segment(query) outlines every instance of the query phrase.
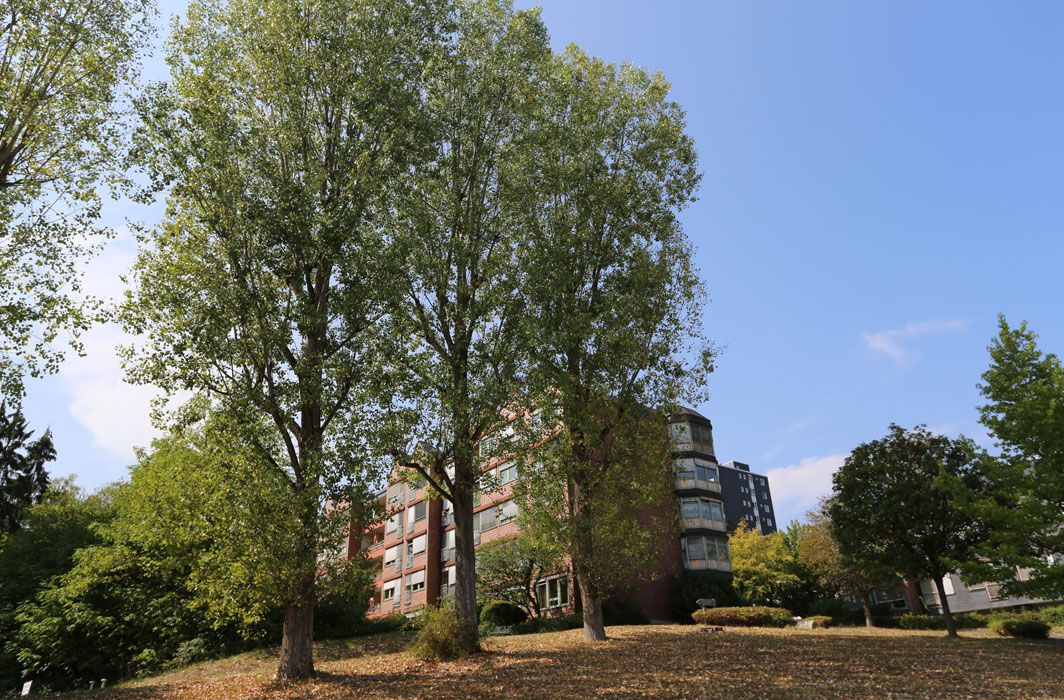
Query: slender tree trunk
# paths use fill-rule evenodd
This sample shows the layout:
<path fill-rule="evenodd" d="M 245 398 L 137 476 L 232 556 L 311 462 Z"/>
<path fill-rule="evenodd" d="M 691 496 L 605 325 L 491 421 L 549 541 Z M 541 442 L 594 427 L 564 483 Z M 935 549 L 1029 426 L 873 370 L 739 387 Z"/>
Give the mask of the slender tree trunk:
<path fill-rule="evenodd" d="M 607 640 L 602 609 L 602 601 L 596 590 L 586 569 L 574 563 L 574 570 L 582 601 L 582 605 L 584 640 L 590 642 L 598 642 Z"/>
<path fill-rule="evenodd" d="M 461 476 L 456 464 L 456 477 L 454 487 L 454 503 L 456 563 L 455 609 L 458 617 L 468 628 L 474 640 L 478 637 L 478 613 L 476 601 L 475 548 L 473 537 L 473 486 L 468 477 Z"/>
<path fill-rule="evenodd" d="M 944 587 L 943 577 L 940 575 L 933 578 L 939 597 L 942 613 L 945 619 L 947 633 L 949 637 L 957 637 L 957 634 Z"/>
<path fill-rule="evenodd" d="M 869 595 L 867 591 L 859 593 L 858 597 L 864 615 L 866 627 L 875 627 L 871 603 L 870 604 Z"/>
<path fill-rule="evenodd" d="M 292 680 L 308 678 L 314 674 L 313 657 L 313 636 L 314 604 L 312 596 L 309 601 L 296 605 L 286 605 L 279 665 L 275 676 L 277 680 Z"/>

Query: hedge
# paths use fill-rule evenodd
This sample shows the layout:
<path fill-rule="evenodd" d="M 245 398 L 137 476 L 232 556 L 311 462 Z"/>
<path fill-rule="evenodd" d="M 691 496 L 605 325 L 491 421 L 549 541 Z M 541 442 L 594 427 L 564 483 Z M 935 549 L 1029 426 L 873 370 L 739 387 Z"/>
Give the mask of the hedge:
<path fill-rule="evenodd" d="M 1036 613 L 1029 612 L 1016 614 L 1007 613 L 991 616 L 988 628 L 999 635 L 1035 639 L 1047 639 L 1051 626 Z"/>
<path fill-rule="evenodd" d="M 834 621 L 832 617 L 828 615 L 813 615 L 803 618 L 803 621 L 811 621 L 813 628 L 822 628 L 831 627 Z"/>
<path fill-rule="evenodd" d="M 485 604 L 481 612 L 481 621 L 496 627 L 508 627 L 525 621 L 529 617 L 523 609 L 511 602 L 503 600 L 493 600 Z"/>
<path fill-rule="evenodd" d="M 547 632 L 553 632 L 579 628 L 583 626 L 582 614 L 566 614 L 554 617 L 543 617 L 531 618 L 512 627 L 510 632 L 514 635 Z"/>
<path fill-rule="evenodd" d="M 944 615 L 920 614 L 907 613 L 890 619 L 877 618 L 876 623 L 883 627 L 893 626 L 909 630 L 946 630 L 946 624 Z M 973 613 L 956 613 L 952 615 L 955 629 L 978 629 L 987 627 L 988 618 L 984 615 Z"/>
<path fill-rule="evenodd" d="M 1044 607 L 1038 611 L 1039 616 L 1043 621 L 1052 626 L 1064 627 L 1064 605 L 1055 605 L 1057 606 Z"/>
<path fill-rule="evenodd" d="M 696 611 L 691 615 L 696 623 L 710 625 L 756 627 L 784 627 L 793 623 L 793 616 L 791 612 L 783 608 L 760 606 L 748 607 L 726 607 L 710 608 Z"/>

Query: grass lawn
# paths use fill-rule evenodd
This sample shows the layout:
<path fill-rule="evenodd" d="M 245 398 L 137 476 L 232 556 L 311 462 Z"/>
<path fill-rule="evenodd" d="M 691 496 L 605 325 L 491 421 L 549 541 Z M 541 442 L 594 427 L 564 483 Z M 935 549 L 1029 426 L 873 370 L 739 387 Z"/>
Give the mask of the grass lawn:
<path fill-rule="evenodd" d="M 935 698 L 962 697 L 1064 697 L 1064 640 L 1032 641 L 998 638 L 983 630 L 962 632 L 961 639 L 949 640 L 940 632 L 849 629 L 806 630 L 732 629 L 713 634 L 693 626 L 639 626 L 609 628 L 610 641 L 599 645 L 584 644 L 579 630 L 548 634 L 492 638 L 485 642 L 486 653 L 472 660 L 431 664 L 417 662 L 401 651 L 409 639 L 397 634 L 319 644 L 316 665 L 320 675 L 307 682 L 278 683 L 271 680 L 276 659 L 262 651 L 205 664 L 93 694 L 107 700 L 246 698 L 471 698 L 694 697 L 820 698 L 897 697 Z"/>

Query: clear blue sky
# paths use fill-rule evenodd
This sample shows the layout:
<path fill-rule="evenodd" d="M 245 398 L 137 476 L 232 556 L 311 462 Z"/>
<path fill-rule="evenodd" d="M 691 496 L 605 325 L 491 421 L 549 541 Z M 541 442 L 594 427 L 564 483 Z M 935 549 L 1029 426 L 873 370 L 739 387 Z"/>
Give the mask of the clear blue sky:
<path fill-rule="evenodd" d="M 831 471 L 854 444 L 882 435 L 891 421 L 986 439 L 977 423 L 978 383 L 998 313 L 1033 324 L 1045 348 L 1063 353 L 1064 169 L 1064 4 L 1053 2 L 829 2 L 773 3 L 686 1 L 544 0 L 544 17 L 558 49 L 573 41 L 595 55 L 663 71 L 672 82 L 675 99 L 685 106 L 705 174 L 700 200 L 683 215 L 712 298 L 706 312 L 707 333 L 724 348 L 710 386 L 712 399 L 700 409 L 713 420 L 719 459 L 745 461 L 770 475 L 780 522 L 797 516 L 828 488 Z M 106 327 L 93 335 L 88 358 L 69 363 L 60 376 L 32 383 L 28 409 L 35 426 L 52 425 L 60 454 L 55 473 L 77 472 L 82 483 L 93 487 L 122 476 L 133 446 L 148 441 L 144 391 L 123 387 L 111 347 L 120 334 Z M 128 264 L 132 244 L 125 236 L 92 268 L 91 282 L 104 292 L 118 288 L 113 277 Z M 135 209 L 120 203 L 108 209 L 114 223 L 130 215 L 150 223 L 162 208 Z M 164 13 L 180 11 L 183 2 L 163 3 Z"/>

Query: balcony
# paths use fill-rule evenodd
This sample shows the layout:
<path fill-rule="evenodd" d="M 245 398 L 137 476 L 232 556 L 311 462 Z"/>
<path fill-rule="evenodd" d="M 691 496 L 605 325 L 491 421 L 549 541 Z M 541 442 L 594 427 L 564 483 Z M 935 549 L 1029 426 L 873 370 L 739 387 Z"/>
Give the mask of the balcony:
<path fill-rule="evenodd" d="M 453 596 L 455 591 L 455 584 L 442 584 L 440 587 L 439 597 L 446 597 Z"/>
<path fill-rule="evenodd" d="M 675 476 L 675 490 L 695 489 L 707 491 L 720 494 L 722 488 L 718 482 L 695 478 L 690 478 L 679 475 Z"/>
<path fill-rule="evenodd" d="M 724 571 L 728 572 L 732 571 L 732 565 L 730 561 L 700 559 L 687 562 L 685 569 L 692 570 L 711 570 Z"/>
<path fill-rule="evenodd" d="M 449 511 L 444 511 L 441 516 L 441 527 L 446 528 L 454 523 L 454 516 L 453 512 Z"/>
<path fill-rule="evenodd" d="M 441 550 L 441 562 L 451 562 L 455 561 L 455 548 L 451 547 L 449 548 L 445 548 Z"/>
<path fill-rule="evenodd" d="M 714 530 L 720 532 L 727 532 L 726 523 L 722 520 L 718 520 L 703 518 L 682 517 L 681 521 L 683 529 L 705 529 Z"/>

